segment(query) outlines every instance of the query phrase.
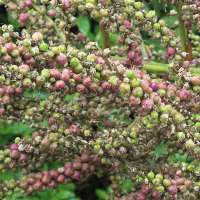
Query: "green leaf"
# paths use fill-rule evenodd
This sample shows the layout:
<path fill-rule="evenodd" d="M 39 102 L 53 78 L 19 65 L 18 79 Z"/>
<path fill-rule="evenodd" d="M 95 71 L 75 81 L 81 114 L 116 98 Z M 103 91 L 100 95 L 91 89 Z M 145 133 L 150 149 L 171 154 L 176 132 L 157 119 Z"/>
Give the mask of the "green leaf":
<path fill-rule="evenodd" d="M 89 32 L 88 36 L 90 41 L 95 41 L 95 37 L 93 33 Z"/>
<path fill-rule="evenodd" d="M 65 190 L 74 190 L 75 188 L 75 184 L 71 183 L 70 183 L 66 185 L 65 186 Z"/>
<path fill-rule="evenodd" d="M 61 200 L 64 199 L 62 200 L 66 199 L 70 199 L 75 197 L 75 196 L 74 192 L 68 191 L 62 191 L 58 193 L 54 196 L 54 199 L 58 199 Z"/>
<path fill-rule="evenodd" d="M 76 21 L 79 31 L 85 35 L 86 36 L 88 36 L 90 29 L 90 24 L 89 15 L 82 17 L 82 16 L 79 12 L 78 18 L 77 16 L 77 21 Z"/>
<path fill-rule="evenodd" d="M 18 31 L 19 29 L 19 28 L 17 20 L 14 20 L 11 15 L 13 13 L 9 10 L 8 9 L 7 14 L 8 22 L 14 26 L 15 31 Z"/>
<path fill-rule="evenodd" d="M 101 199 L 105 199 L 105 197 L 107 193 L 106 191 L 100 189 L 96 189 L 95 192 L 97 196 Z"/>

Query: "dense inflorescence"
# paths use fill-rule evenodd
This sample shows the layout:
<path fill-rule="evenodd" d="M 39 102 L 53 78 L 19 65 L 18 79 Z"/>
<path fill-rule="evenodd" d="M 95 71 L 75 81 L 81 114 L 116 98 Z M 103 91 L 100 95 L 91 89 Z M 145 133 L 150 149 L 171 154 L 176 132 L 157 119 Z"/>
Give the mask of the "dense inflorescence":
<path fill-rule="evenodd" d="M 18 20 L 20 27 L 26 27 L 21 33 L 15 32 L 13 25 L 1 25 L 0 31 L 0 123 L 12 125 L 15 121 L 27 124 L 34 130 L 30 138 L 21 138 L 17 137 L 13 143 L 4 147 L 0 152 L 0 170 L 5 174 L 10 169 L 16 174 L 19 170 L 22 176 L 18 180 L 12 179 L 0 184 L 0 199 L 12 196 L 14 192 L 33 194 L 37 191 L 45 192 L 47 188 L 56 189 L 59 184 L 65 184 L 83 179 L 88 175 L 94 174 L 107 176 L 112 183 L 110 187 L 113 192 L 107 195 L 106 199 L 120 200 L 171 199 L 199 199 L 200 175 L 200 78 L 197 66 L 199 62 L 199 36 L 191 31 L 194 23 L 199 29 L 200 17 L 200 0 L 190 1 L 164 1 L 175 6 L 176 10 L 170 10 L 170 16 L 179 15 L 179 21 L 175 26 L 179 26 L 180 36 L 167 26 L 166 21 L 157 19 L 156 12 L 145 10 L 145 4 L 132 0 L 117 1 L 105 0 L 51 0 L 30 0 L 20 1 L 0 0 L 12 13 L 12 18 Z M 99 20 L 102 36 L 102 48 L 95 42 L 91 42 L 81 33 L 76 35 L 69 30 L 77 24 L 75 15 L 78 11 L 85 15 L 90 12 L 90 17 Z M 140 34 L 140 30 L 147 31 L 152 38 L 160 41 L 160 51 L 156 53 L 154 45 L 145 46 Z M 175 154 L 185 155 L 193 156 L 193 160 L 187 163 L 182 162 L 172 163 L 171 156 Z M 49 95 L 47 99 L 40 100 L 34 95 L 25 95 L 26 90 L 40 92 L 47 91 Z M 60 165 L 59 169 L 43 170 L 44 163 L 57 161 Z M 115 42 L 120 46 L 110 47 L 109 34 L 121 33 Z M 162 142 L 166 147 L 165 153 L 156 157 L 154 150 Z M 132 183 L 133 189 L 122 190 L 122 186 L 128 178 Z M 37 125 L 44 120 L 48 120 L 48 125 Z M 84 44 L 84 50 L 78 48 Z M 152 62 L 157 60 L 163 63 Z"/>

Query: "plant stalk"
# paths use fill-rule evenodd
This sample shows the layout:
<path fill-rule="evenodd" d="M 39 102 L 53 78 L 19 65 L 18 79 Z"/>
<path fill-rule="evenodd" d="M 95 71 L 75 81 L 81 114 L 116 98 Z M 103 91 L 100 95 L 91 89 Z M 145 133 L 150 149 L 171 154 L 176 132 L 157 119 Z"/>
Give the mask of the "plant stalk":
<path fill-rule="evenodd" d="M 180 39 L 181 45 L 181 52 L 186 52 L 186 30 L 184 26 L 184 23 L 181 18 L 182 18 L 183 13 L 182 8 L 182 0 L 177 0 L 176 5 L 176 9 L 178 14 L 179 22 L 179 32 L 181 40 Z"/>
<path fill-rule="evenodd" d="M 110 38 L 109 35 L 109 32 L 106 30 L 100 27 L 101 33 L 101 39 L 102 49 L 110 48 L 109 49 L 111 48 Z M 94 3 L 97 7 L 98 1 L 98 0 L 94 0 Z"/>

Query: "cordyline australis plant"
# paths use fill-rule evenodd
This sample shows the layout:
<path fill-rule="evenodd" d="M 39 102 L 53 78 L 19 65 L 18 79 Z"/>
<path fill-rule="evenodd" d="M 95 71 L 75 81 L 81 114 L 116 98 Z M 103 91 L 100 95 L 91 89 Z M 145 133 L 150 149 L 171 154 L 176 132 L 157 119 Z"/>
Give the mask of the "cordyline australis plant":
<path fill-rule="evenodd" d="M 0 152 L 0 170 L 5 174 L 10 168 L 15 173 L 20 171 L 22 175 L 18 180 L 12 179 L 0 184 L 0 197 L 5 199 L 12 196 L 14 192 L 33 194 L 37 191 L 45 192 L 47 188 L 56 189 L 59 185 L 81 180 L 86 176 L 94 174 L 107 176 L 111 182 L 112 193 L 106 195 L 106 199 L 122 200 L 169 199 L 200 199 L 199 191 L 200 183 L 200 135 L 198 131 L 200 127 L 200 72 L 197 68 L 199 53 L 199 36 L 191 32 L 193 26 L 200 27 L 200 0 L 183 2 L 180 0 L 164 1 L 175 6 L 169 15 L 179 15 L 179 35 L 168 28 L 165 21 L 157 19 L 155 10 L 145 11 L 145 3 L 133 0 L 118 1 L 114 0 L 27 0 L 23 1 L 13 0 L 0 0 L 12 13 L 12 17 L 18 20 L 19 26 L 24 28 L 20 34 L 14 31 L 12 25 L 2 25 L 0 29 L 1 36 L 0 41 L 0 123 L 10 125 L 15 121 L 25 123 L 36 130 L 32 133 L 32 138 L 16 138 L 13 144 L 4 147 Z M 69 31 L 76 25 L 76 17 L 74 17 L 77 12 L 90 13 L 90 17 L 98 19 L 102 38 L 102 49 L 98 46 L 97 42 L 91 42 L 80 32 L 77 36 Z M 160 40 L 160 48 L 166 50 L 164 58 L 159 52 L 152 51 L 151 57 L 149 49 L 153 49 L 152 44 L 149 48 L 144 45 L 139 30 L 146 30 L 152 38 Z M 169 156 L 177 153 L 195 157 L 189 164 L 181 162 L 173 163 Z M 25 97 L 24 93 L 27 89 L 37 91 L 47 91 L 49 95 L 48 99 L 40 101 L 33 95 Z M 162 141 L 167 147 L 165 153 L 156 159 L 154 150 Z M 121 33 L 116 42 L 122 47 L 110 47 L 109 33 Z M 57 161 L 61 164 L 59 169 L 43 170 L 43 164 Z M 128 178 L 132 183 L 133 189 L 122 190 L 121 186 Z M 74 95 L 70 103 L 65 99 L 66 95 Z M 37 124 L 48 119 L 48 126 Z M 85 45 L 85 50 L 79 50 L 80 45 Z M 153 59 L 161 62 L 152 62 Z"/>

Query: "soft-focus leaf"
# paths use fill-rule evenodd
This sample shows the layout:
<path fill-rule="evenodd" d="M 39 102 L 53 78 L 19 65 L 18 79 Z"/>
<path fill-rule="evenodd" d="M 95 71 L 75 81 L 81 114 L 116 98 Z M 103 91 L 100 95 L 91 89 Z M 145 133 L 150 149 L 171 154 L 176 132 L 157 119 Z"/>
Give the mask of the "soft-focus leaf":
<path fill-rule="evenodd" d="M 62 191 L 60 192 L 54 196 L 55 199 L 59 199 L 61 200 L 64 199 L 62 200 L 66 199 L 70 199 L 76 196 L 75 195 L 73 192 L 69 191 Z"/>
<path fill-rule="evenodd" d="M 100 189 L 96 189 L 96 191 L 95 192 L 97 196 L 101 199 L 105 199 L 106 193 L 107 195 L 106 191 Z"/>
<path fill-rule="evenodd" d="M 82 14 L 78 13 L 80 14 L 78 15 L 76 23 L 77 23 L 79 31 L 85 35 L 86 36 L 88 36 L 90 29 L 90 24 L 89 15 L 87 15 L 83 17 Z"/>
<path fill-rule="evenodd" d="M 8 10 L 7 13 L 8 22 L 14 26 L 15 31 L 19 31 L 19 28 L 17 20 L 14 20 L 11 16 L 11 14 L 12 12 Z"/>

